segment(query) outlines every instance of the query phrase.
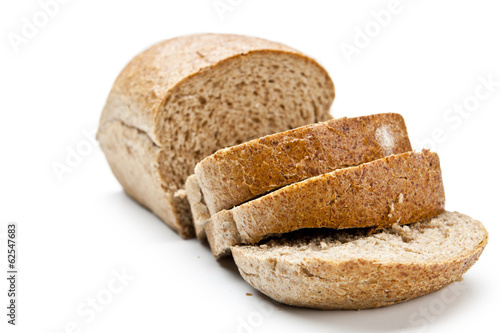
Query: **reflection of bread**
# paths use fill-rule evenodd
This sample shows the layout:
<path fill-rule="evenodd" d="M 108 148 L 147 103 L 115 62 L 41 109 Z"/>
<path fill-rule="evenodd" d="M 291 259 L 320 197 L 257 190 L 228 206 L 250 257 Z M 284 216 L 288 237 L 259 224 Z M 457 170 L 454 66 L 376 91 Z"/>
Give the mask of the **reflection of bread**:
<path fill-rule="evenodd" d="M 238 144 L 259 137 L 331 118 L 328 112 L 334 97 L 333 83 L 324 69 L 313 60 L 284 45 L 257 38 L 231 35 L 203 34 L 175 38 L 157 44 L 138 55 L 126 66 L 115 81 L 102 114 L 97 137 L 113 172 L 129 195 L 153 211 L 170 226 L 186 238 L 194 235 L 189 208 L 184 189 L 186 178 L 193 173 L 195 164 L 218 149 Z"/>
<path fill-rule="evenodd" d="M 254 287 L 274 299 L 289 305 L 323 309 L 358 309 L 384 306 L 418 297 L 440 289 L 457 280 L 477 261 L 487 243 L 488 237 L 487 231 L 480 222 L 458 213 L 446 212 L 434 218 L 406 226 L 396 226 L 367 234 L 365 229 L 355 229 L 355 231 L 336 231 L 321 229 L 300 231 L 266 242 L 262 245 L 236 246 L 232 248 L 232 254 L 243 278 Z"/>

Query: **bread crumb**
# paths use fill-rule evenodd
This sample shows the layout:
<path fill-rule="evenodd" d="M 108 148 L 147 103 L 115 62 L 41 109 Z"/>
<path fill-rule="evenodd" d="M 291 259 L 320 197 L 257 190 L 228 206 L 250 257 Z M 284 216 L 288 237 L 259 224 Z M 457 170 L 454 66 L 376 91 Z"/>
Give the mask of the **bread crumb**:
<path fill-rule="evenodd" d="M 253 294 L 251 293 L 246 293 L 246 296 L 253 296 Z"/>
<path fill-rule="evenodd" d="M 392 218 L 394 211 L 395 213 L 394 203 L 392 203 L 390 207 L 390 211 L 388 215 L 389 218 Z"/>
<path fill-rule="evenodd" d="M 392 225 L 392 231 L 396 233 L 401 237 L 402 241 L 406 243 L 411 242 L 414 238 L 414 237 L 411 230 L 408 226 L 409 225 L 402 225 L 404 226 L 399 225 L 400 218 L 397 222 Z"/>

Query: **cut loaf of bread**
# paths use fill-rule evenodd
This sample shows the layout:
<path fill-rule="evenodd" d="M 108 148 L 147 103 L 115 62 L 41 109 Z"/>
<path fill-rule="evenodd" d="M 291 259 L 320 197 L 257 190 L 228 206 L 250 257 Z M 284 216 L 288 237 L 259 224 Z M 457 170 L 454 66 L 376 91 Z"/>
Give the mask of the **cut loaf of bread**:
<path fill-rule="evenodd" d="M 232 246 L 233 257 L 243 278 L 255 288 L 273 299 L 289 305 L 322 309 L 359 309 L 385 306 L 415 298 L 436 291 L 457 280 L 477 261 L 488 241 L 488 233 L 481 223 L 467 216 L 454 212 L 445 212 L 437 217 L 405 226 L 395 226 L 368 234 L 365 230 L 335 231 L 319 229 L 295 232 L 277 239 L 272 239 L 260 245 Z"/>
<path fill-rule="evenodd" d="M 205 239 L 205 225 L 210 216 L 224 209 L 228 209 L 255 197 L 284 186 L 340 168 L 357 165 L 390 155 L 411 151 L 411 147 L 403 117 L 399 114 L 387 113 L 360 117 L 335 119 L 312 125 L 308 125 L 284 132 L 270 135 L 232 147 L 220 150 L 206 158 L 196 165 L 195 170 L 196 175 L 189 177 L 186 183 L 187 196 L 191 207 L 196 234 L 199 239 Z M 200 184 L 202 179 L 204 184 Z"/>
<path fill-rule="evenodd" d="M 231 146 L 266 135 L 329 119 L 329 110 L 334 97 L 334 86 L 326 71 L 314 60 L 287 46 L 258 38 L 232 35 L 210 34 L 199 34 L 170 39 L 157 44 L 136 56 L 123 70 L 114 83 L 102 113 L 97 138 L 113 172 L 128 194 L 155 213 L 170 226 L 186 238 L 194 235 L 190 212 L 184 188 L 186 178 L 194 172 L 194 167 L 197 162 L 221 148 Z"/>
<path fill-rule="evenodd" d="M 367 227 L 375 227 L 379 228 L 395 224 L 406 224 L 432 217 L 444 211 L 445 197 L 438 154 L 425 150 L 421 152 L 409 152 L 397 155 L 393 155 L 354 167 L 340 169 L 290 185 L 231 209 L 222 211 L 212 216 L 206 226 L 206 232 L 213 254 L 217 257 L 228 253 L 230 246 L 241 244 L 253 244 L 268 236 L 289 232 L 304 228 L 332 228 L 337 229 Z"/>
<path fill-rule="evenodd" d="M 387 113 L 359 117 L 334 119 L 321 123 L 305 126 L 284 132 L 270 135 L 228 148 L 222 149 L 199 162 L 194 170 L 206 204 L 211 215 L 225 209 L 229 209 L 253 198 L 281 187 L 315 176 L 327 173 L 340 168 L 358 165 L 390 155 L 411 151 L 411 147 L 403 117 L 394 113 Z"/>

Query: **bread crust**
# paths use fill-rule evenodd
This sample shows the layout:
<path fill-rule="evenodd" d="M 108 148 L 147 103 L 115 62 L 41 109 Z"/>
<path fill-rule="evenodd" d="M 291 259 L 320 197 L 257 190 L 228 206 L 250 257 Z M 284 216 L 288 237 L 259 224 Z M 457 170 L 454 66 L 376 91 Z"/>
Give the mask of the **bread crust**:
<path fill-rule="evenodd" d="M 346 260 L 327 259 L 319 255 L 293 259 L 282 256 L 261 255 L 263 251 L 254 251 L 255 246 L 236 246 L 231 249 L 234 259 L 243 278 L 254 287 L 273 299 L 289 305 L 320 309 L 361 309 L 385 306 L 419 297 L 438 290 L 460 279 L 465 272 L 478 260 L 488 241 L 488 233 L 479 221 L 473 220 L 463 214 L 460 218 L 466 223 L 475 223 L 482 232 L 482 237 L 473 249 L 464 250 L 451 256 L 429 261 L 399 261 L 358 257 Z M 448 212 L 446 214 L 462 215 Z"/>
<path fill-rule="evenodd" d="M 358 165 L 393 154 L 398 154 L 412 150 L 403 117 L 394 113 L 387 113 L 359 117 L 334 119 L 321 123 L 305 126 L 284 132 L 270 135 L 218 151 L 202 160 L 194 169 L 207 206 L 211 216 L 224 209 L 229 209 L 251 199 L 281 187 L 312 177 L 327 173 L 340 168 Z"/>
<path fill-rule="evenodd" d="M 313 64 L 315 73 L 320 73 L 325 81 L 323 104 L 317 108 L 313 119 L 298 119 L 299 126 L 312 122 L 330 119 L 328 111 L 334 97 L 334 87 L 326 71 L 312 59 L 293 49 L 281 44 L 257 38 L 233 35 L 209 34 L 200 34 L 175 38 L 158 43 L 136 56 L 123 70 L 117 78 L 111 90 L 101 116 L 97 138 L 113 172 L 128 194 L 155 213 L 168 225 L 180 233 L 182 237 L 189 238 L 195 236 L 189 206 L 183 186 L 188 175 L 193 173 L 195 164 L 200 159 L 225 146 L 235 143 L 222 141 L 209 141 L 209 152 L 200 153 L 200 158 L 192 163 L 190 158 L 187 162 L 182 150 L 177 151 L 176 146 L 170 141 L 179 139 L 180 135 L 165 130 L 165 124 L 169 122 L 178 127 L 186 123 L 186 115 L 170 120 L 166 107 L 172 94 L 201 76 L 206 77 L 213 70 L 222 68 L 238 59 L 244 60 L 255 55 L 285 55 L 308 64 Z M 126 133 L 134 130 L 141 134 L 141 140 L 133 142 L 122 137 Z M 285 130 L 284 124 L 267 126 L 264 134 Z M 249 130 L 245 135 L 245 141 L 263 135 Z M 176 169 L 180 174 L 172 176 L 170 168 Z M 147 170 L 148 174 L 139 175 L 137 170 Z M 186 108 L 184 113 L 189 114 L 190 110 Z M 291 110 L 291 114 L 300 112 Z"/>
<path fill-rule="evenodd" d="M 244 244 L 254 244 L 266 237 L 305 228 L 332 228 L 337 229 L 367 227 L 381 228 L 395 224 L 408 224 L 435 216 L 444 211 L 445 196 L 441 173 L 439 158 L 436 153 L 425 150 L 421 152 L 410 152 L 390 156 L 354 167 L 341 169 L 293 184 L 229 210 L 214 215 L 208 223 L 207 235 L 213 253 L 216 257 L 227 253 L 227 246 L 236 245 L 240 241 Z M 226 224 L 232 220 L 238 232 L 232 235 L 222 231 L 229 229 Z M 217 215 L 224 212 L 225 218 L 221 220 Z"/>
<path fill-rule="evenodd" d="M 113 173 L 120 182 L 127 194 L 145 207 L 152 211 L 183 238 L 192 238 L 194 234 L 190 209 L 187 203 L 186 194 L 181 191 L 173 192 L 165 191 L 161 186 L 161 178 L 157 167 L 154 162 L 158 157 L 161 149 L 154 145 L 146 134 L 135 128 L 127 126 L 118 121 L 114 121 L 101 128 L 100 146 L 104 152 Z"/>

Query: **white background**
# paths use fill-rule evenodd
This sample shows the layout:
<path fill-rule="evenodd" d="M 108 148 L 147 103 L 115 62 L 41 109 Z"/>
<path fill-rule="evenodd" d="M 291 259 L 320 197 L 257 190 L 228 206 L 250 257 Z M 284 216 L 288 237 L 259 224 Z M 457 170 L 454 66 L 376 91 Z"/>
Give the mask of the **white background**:
<path fill-rule="evenodd" d="M 0 86 L 1 97 L 0 230 L 5 235 L 7 222 L 18 222 L 19 269 L 18 326 L 6 325 L 7 285 L 4 273 L 0 273 L 0 332 L 175 332 L 188 331 L 227 332 L 342 332 L 473 332 L 498 330 L 499 307 L 498 266 L 500 221 L 498 215 L 500 181 L 498 175 L 500 88 L 500 8 L 495 1 L 402 1 L 383 28 L 371 14 L 392 8 L 389 1 L 307 1 L 221 0 L 231 8 L 219 16 L 213 0 L 195 1 L 121 1 L 74 0 L 60 6 L 45 23 L 37 0 L 3 1 L 0 6 L 1 37 Z M 317 311 L 277 305 L 245 283 L 230 260 L 214 261 L 207 246 L 195 240 L 184 241 L 158 219 L 127 197 L 111 173 L 102 153 L 96 145 L 59 181 L 52 167 L 54 162 L 64 163 L 69 150 L 92 144 L 83 133 L 95 131 L 102 107 L 116 75 L 135 54 L 162 39 L 198 32 L 220 32 L 253 35 L 285 43 L 317 59 L 330 73 L 338 92 L 331 112 L 337 117 L 396 111 L 404 116 L 415 148 L 434 136 L 440 141 L 433 148 L 440 153 L 449 210 L 458 210 L 484 222 L 490 233 L 490 242 L 478 263 L 453 288 L 388 308 L 359 311 Z M 9 39 L 15 34 L 21 36 L 26 20 L 33 22 L 33 15 L 43 27 L 15 48 Z M 1 272 L 6 272 L 6 245 L 2 238 L 0 257 Z M 105 303 L 95 312 L 88 304 L 96 297 Z M 341 49 L 349 44 L 358 52 L 347 58 Z M 460 114 L 448 109 L 465 104 L 470 111 Z M 131 279 L 121 283 L 113 276 L 124 273 Z M 372 29 L 368 41 L 359 35 L 366 28 Z M 485 87 L 481 79 L 496 81 L 496 86 Z"/>

